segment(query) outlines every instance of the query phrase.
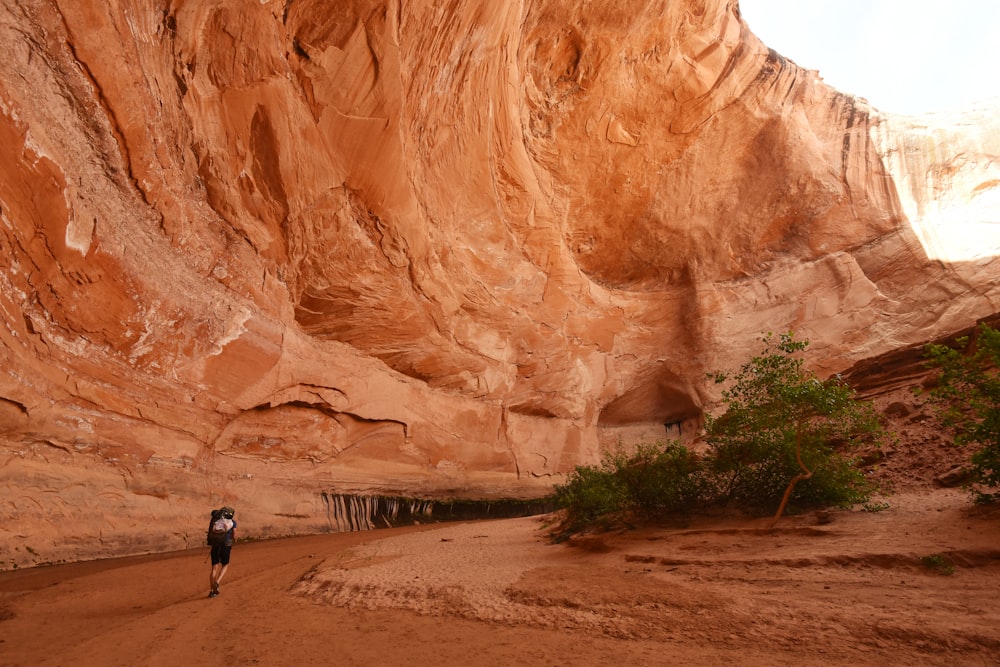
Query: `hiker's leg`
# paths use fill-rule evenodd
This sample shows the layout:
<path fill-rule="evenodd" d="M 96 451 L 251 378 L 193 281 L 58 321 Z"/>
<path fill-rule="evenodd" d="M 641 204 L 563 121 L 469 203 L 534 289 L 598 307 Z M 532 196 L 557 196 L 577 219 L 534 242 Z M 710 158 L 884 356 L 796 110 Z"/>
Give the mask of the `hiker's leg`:
<path fill-rule="evenodd" d="M 220 550 L 218 546 L 213 545 L 211 552 L 211 559 L 212 565 L 210 573 L 210 588 L 214 591 L 217 587 L 218 576 L 219 572 L 222 567 Z"/>
<path fill-rule="evenodd" d="M 231 547 L 227 545 L 219 547 L 219 558 L 220 568 L 215 577 L 215 585 L 216 589 L 227 571 L 230 559 Z"/>

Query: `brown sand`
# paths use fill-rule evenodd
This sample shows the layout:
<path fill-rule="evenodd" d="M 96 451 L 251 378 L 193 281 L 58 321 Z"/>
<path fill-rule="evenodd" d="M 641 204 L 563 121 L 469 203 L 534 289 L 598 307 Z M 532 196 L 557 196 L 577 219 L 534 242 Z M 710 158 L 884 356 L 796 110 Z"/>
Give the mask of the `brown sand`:
<path fill-rule="evenodd" d="M 1000 665 L 1000 510 L 975 507 L 961 491 L 939 490 L 893 496 L 889 511 L 833 511 L 827 524 L 815 515 L 785 518 L 774 531 L 763 530 L 766 520 L 698 519 L 683 527 L 657 527 L 591 536 L 561 546 L 550 543 L 541 518 L 453 524 L 238 544 L 220 598 L 207 599 L 208 564 L 206 550 L 37 568 L 0 574 L 0 665 L 596 665 Z"/>

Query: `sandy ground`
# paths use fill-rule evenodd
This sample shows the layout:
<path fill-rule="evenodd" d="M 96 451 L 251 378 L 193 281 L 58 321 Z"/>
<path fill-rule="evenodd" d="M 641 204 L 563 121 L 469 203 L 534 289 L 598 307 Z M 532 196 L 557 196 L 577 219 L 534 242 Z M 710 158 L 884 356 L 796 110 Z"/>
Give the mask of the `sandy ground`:
<path fill-rule="evenodd" d="M 814 514 L 784 519 L 773 532 L 764 529 L 767 520 L 697 519 L 684 526 L 659 526 L 590 536 L 557 546 L 547 539 L 549 517 L 452 524 L 237 544 L 221 597 L 207 599 L 208 562 L 205 550 L 38 568 L 0 574 L 0 665 L 606 665 L 1000 665 L 1000 510 L 973 506 L 962 491 L 937 490 L 891 496 L 888 511 L 833 511 L 827 524 Z"/>

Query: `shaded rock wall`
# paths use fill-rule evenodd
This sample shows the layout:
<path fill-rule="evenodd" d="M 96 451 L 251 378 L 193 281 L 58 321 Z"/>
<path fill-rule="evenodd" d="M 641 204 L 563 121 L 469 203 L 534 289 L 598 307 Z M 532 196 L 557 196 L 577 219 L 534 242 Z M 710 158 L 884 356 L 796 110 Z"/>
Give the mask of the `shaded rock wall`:
<path fill-rule="evenodd" d="M 793 328 L 812 341 L 810 362 L 824 373 L 958 329 L 999 310 L 1000 283 L 990 265 L 1000 241 L 977 242 L 956 262 L 948 227 L 973 208 L 981 229 L 998 219 L 997 113 L 960 118 L 912 119 L 887 117 L 763 46 L 747 29 L 733 0 L 572 1 L 413 3 L 380 0 L 264 2 L 11 0 L 0 9 L 0 144 L 0 364 L 0 539 L 12 564 L 198 545 L 207 509 L 224 501 L 237 507 L 245 534 L 271 535 L 327 529 L 321 493 L 379 493 L 444 497 L 535 497 L 618 438 L 690 436 L 716 397 L 704 373 L 735 366 L 757 348 L 761 332 Z"/>

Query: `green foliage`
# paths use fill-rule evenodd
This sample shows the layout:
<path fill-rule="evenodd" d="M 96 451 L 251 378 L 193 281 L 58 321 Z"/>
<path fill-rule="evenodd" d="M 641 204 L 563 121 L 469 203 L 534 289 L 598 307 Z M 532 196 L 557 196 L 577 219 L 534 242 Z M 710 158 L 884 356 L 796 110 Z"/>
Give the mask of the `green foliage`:
<path fill-rule="evenodd" d="M 627 450 L 621 447 L 604 455 L 599 466 L 577 466 L 564 484 L 556 487 L 556 502 L 567 511 L 566 533 L 625 515 L 644 515 L 648 517 L 687 513 L 700 506 L 736 503 L 747 509 L 774 511 L 794 478 L 803 474 L 799 459 L 811 474 L 794 486 L 791 501 L 800 507 L 837 505 L 844 506 L 867 501 L 874 489 L 848 454 L 853 446 L 865 441 L 879 441 L 885 434 L 870 403 L 857 401 L 852 390 L 838 377 L 823 382 L 804 369 L 802 361 L 792 355 L 805 349 L 807 343 L 785 333 L 776 339 L 766 336 L 764 353 L 748 361 L 732 379 L 722 372 L 712 376 L 718 383 L 729 383 L 722 395 L 726 409 L 722 417 L 706 419 L 707 455 L 699 457 L 677 442 L 642 444 Z"/>
<path fill-rule="evenodd" d="M 624 514 L 634 514 L 650 516 L 687 511 L 703 499 L 703 478 L 700 474 L 701 467 L 695 455 L 690 450 L 674 441 L 666 443 L 642 443 L 631 449 L 621 448 L 604 454 L 600 466 L 579 466 L 569 475 L 566 484 L 556 486 L 556 502 L 568 512 L 568 529 L 573 530 Z"/>
<path fill-rule="evenodd" d="M 710 451 L 711 471 L 725 501 L 760 510 L 772 510 L 777 507 L 791 480 L 804 472 L 797 457 L 812 475 L 794 487 L 790 502 L 800 507 L 833 505 L 844 506 L 866 501 L 874 489 L 848 454 L 854 447 L 866 441 L 880 442 L 885 434 L 870 403 L 857 401 L 852 389 L 837 376 L 823 382 L 804 368 L 803 361 L 795 356 L 809 345 L 788 333 L 764 338 L 764 351 L 744 364 L 733 377 L 722 373 L 712 375 L 716 382 L 728 384 L 721 394 L 726 410 L 720 417 L 706 417 L 706 434 Z"/>
<path fill-rule="evenodd" d="M 862 509 L 867 512 L 874 513 L 885 511 L 891 508 L 891 506 L 888 502 L 880 501 L 870 501 L 862 504 Z"/>
<path fill-rule="evenodd" d="M 693 452 L 673 440 L 665 445 L 640 443 L 632 453 L 618 452 L 610 456 L 610 463 L 625 490 L 625 501 L 628 510 L 641 514 L 657 515 L 688 510 L 698 504 L 703 498 L 704 487 L 703 478 L 700 474 L 701 466 Z"/>
<path fill-rule="evenodd" d="M 971 341 L 965 337 L 956 341 L 957 349 L 944 345 L 931 344 L 926 347 L 929 365 L 940 370 L 939 382 L 929 394 L 937 406 L 941 423 L 954 432 L 956 443 L 960 445 L 972 444 L 979 447 L 972 457 L 973 472 L 978 482 L 989 487 L 1000 487 L 1000 332 L 982 323 Z M 973 490 L 979 498 L 1000 496 Z"/>
<path fill-rule="evenodd" d="M 565 484 L 557 485 L 555 491 L 555 502 L 567 511 L 568 530 L 574 530 L 582 526 L 593 524 L 603 517 L 620 513 L 627 507 L 625 487 L 606 457 L 600 467 L 588 466 L 577 466 L 569 476 Z"/>
<path fill-rule="evenodd" d="M 931 554 L 920 558 L 921 563 L 926 567 L 940 574 L 948 576 L 954 574 L 954 566 L 943 556 L 939 554 Z"/>

